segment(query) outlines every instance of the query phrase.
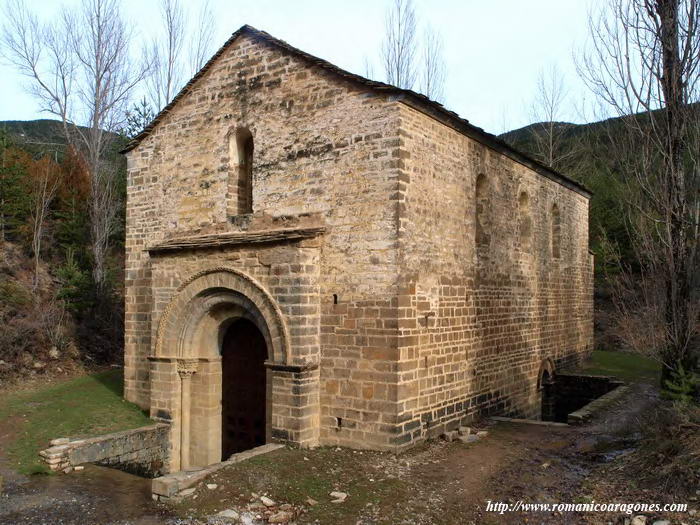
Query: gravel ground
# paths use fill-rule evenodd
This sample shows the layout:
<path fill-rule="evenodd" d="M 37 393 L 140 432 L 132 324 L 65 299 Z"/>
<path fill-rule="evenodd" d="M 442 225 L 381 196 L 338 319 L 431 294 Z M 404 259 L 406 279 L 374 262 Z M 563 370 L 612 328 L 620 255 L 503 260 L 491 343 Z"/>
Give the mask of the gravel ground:
<path fill-rule="evenodd" d="M 272 516 L 300 523 L 367 524 L 373 523 L 444 524 L 536 523 L 549 524 L 629 524 L 634 516 L 622 514 L 546 513 L 495 513 L 486 511 L 487 501 L 556 503 L 607 502 L 674 502 L 674 496 L 657 489 L 638 486 L 625 470 L 625 458 L 634 453 L 639 415 L 659 401 L 653 388 L 639 384 L 596 419 L 584 427 L 553 427 L 504 423 L 488 425 L 488 436 L 473 444 L 438 441 L 424 444 L 402 455 L 331 448 L 310 451 L 283 449 L 267 456 L 224 469 L 198 485 L 190 495 L 173 504 L 154 503 L 150 497 L 150 481 L 110 469 L 94 466 L 66 475 L 24 477 L 11 472 L 0 458 L 0 473 L 5 479 L 0 501 L 0 525 L 39 524 L 92 525 L 194 525 L 230 522 L 215 516 L 224 509 L 238 513 L 244 523 L 263 523 Z M 699 514 L 647 514 L 647 525 L 666 518 L 672 524 L 700 524 Z M 332 503 L 329 491 L 344 491 L 349 495 L 343 503 Z M 10 435 L 11 428 L 0 428 L 0 443 Z M 276 502 L 267 508 L 259 499 L 263 494 Z M 690 501 L 690 510 L 698 509 L 697 501 Z M 309 505 L 308 497 L 317 501 Z"/>

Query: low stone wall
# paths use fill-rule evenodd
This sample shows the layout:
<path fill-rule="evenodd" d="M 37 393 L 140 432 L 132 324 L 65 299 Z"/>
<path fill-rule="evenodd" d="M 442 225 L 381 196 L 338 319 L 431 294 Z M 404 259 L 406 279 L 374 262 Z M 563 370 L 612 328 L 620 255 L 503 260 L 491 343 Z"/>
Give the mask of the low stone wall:
<path fill-rule="evenodd" d="M 555 404 L 555 421 L 562 421 L 566 422 L 569 414 L 578 410 L 611 391 L 624 384 L 624 383 L 610 376 L 586 375 L 561 373 L 556 375 L 554 393 L 556 397 Z"/>
<path fill-rule="evenodd" d="M 158 423 L 153 425 L 86 439 L 57 438 L 51 441 L 51 447 L 39 453 L 51 470 L 69 472 L 81 464 L 92 463 L 115 468 L 146 477 L 156 477 L 167 473 L 169 442 L 169 424 Z"/>
<path fill-rule="evenodd" d="M 622 397 L 629 389 L 628 385 L 618 386 L 618 387 L 598 398 L 572 413 L 568 414 L 567 423 L 571 425 L 577 425 L 585 423 L 591 419 L 594 415 L 607 408 Z"/>

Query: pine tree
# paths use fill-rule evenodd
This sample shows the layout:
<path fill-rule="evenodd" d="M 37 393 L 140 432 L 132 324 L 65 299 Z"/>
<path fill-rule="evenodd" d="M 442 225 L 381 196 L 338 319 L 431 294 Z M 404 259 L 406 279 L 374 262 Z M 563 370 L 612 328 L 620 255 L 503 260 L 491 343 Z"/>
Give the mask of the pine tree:
<path fill-rule="evenodd" d="M 25 168 L 13 157 L 11 140 L 4 130 L 0 130 L 0 244 L 8 240 L 16 240 L 18 236 L 18 230 L 27 218 L 29 210 L 28 194 L 25 185 Z"/>

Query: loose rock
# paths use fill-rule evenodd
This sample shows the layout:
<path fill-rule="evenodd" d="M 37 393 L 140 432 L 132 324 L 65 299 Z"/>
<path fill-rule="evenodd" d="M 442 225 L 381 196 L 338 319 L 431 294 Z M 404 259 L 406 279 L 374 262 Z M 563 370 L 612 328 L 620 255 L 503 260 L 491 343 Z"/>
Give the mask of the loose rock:
<path fill-rule="evenodd" d="M 286 523 L 290 521 L 294 518 L 294 514 L 288 511 L 280 511 L 273 514 L 268 518 L 268 523 Z"/>
<path fill-rule="evenodd" d="M 271 499 L 265 496 L 261 496 L 260 499 L 260 501 L 267 507 L 271 507 L 276 505 L 276 503 Z"/>
<path fill-rule="evenodd" d="M 647 517 L 643 515 L 637 515 L 639 516 L 635 516 L 632 520 L 631 525 L 646 525 Z"/>
<path fill-rule="evenodd" d="M 206 484 L 207 489 L 212 490 L 214 490 L 219 487 L 218 486 L 217 484 Z"/>
<path fill-rule="evenodd" d="M 332 503 L 340 503 L 344 502 L 348 495 L 347 493 L 336 491 L 329 493 L 329 495 L 333 498 Z"/>
<path fill-rule="evenodd" d="M 446 441 L 448 442 L 452 442 L 455 438 L 456 436 L 456 432 L 452 431 L 448 432 L 443 433 L 441 437 Z"/>
<path fill-rule="evenodd" d="M 178 496 L 185 497 L 192 495 L 196 490 L 195 488 L 189 488 L 183 490 L 178 493 Z"/>
<path fill-rule="evenodd" d="M 231 509 L 227 509 L 222 511 L 217 514 L 218 517 L 228 518 L 238 520 L 239 516 L 238 512 L 235 511 Z"/>

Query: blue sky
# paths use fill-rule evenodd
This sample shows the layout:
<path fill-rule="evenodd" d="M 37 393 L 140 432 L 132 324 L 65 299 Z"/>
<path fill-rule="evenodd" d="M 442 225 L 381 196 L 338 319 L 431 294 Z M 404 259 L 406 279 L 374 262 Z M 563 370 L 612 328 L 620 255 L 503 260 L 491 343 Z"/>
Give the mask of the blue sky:
<path fill-rule="evenodd" d="M 430 25 L 442 34 L 448 71 L 445 106 L 490 132 L 498 133 L 531 123 L 531 105 L 539 71 L 556 65 L 564 75 L 570 96 L 568 107 L 561 116 L 562 120 L 579 121 L 575 107 L 586 94 L 573 67 L 572 53 L 585 43 L 588 8 L 592 0 L 413 0 L 419 21 Z M 231 0 L 209 0 L 217 19 L 216 48 L 236 29 L 246 23 L 353 72 L 364 74 L 364 57 L 374 61 L 375 78 L 382 81 L 379 57 L 387 0 L 256 0 L 247 2 Z M 0 120 L 23 120 L 52 117 L 37 112 L 37 105 L 24 88 L 26 81 L 3 61 L 0 65 Z M 148 38 L 158 18 L 157 0 L 122 0 L 125 16 L 135 27 L 138 41 Z M 27 0 L 43 16 L 50 16 L 62 2 L 46 0 Z M 186 4 L 197 4 L 198 0 L 187 0 Z M 67 5 L 74 4 L 76 0 L 66 0 Z"/>

